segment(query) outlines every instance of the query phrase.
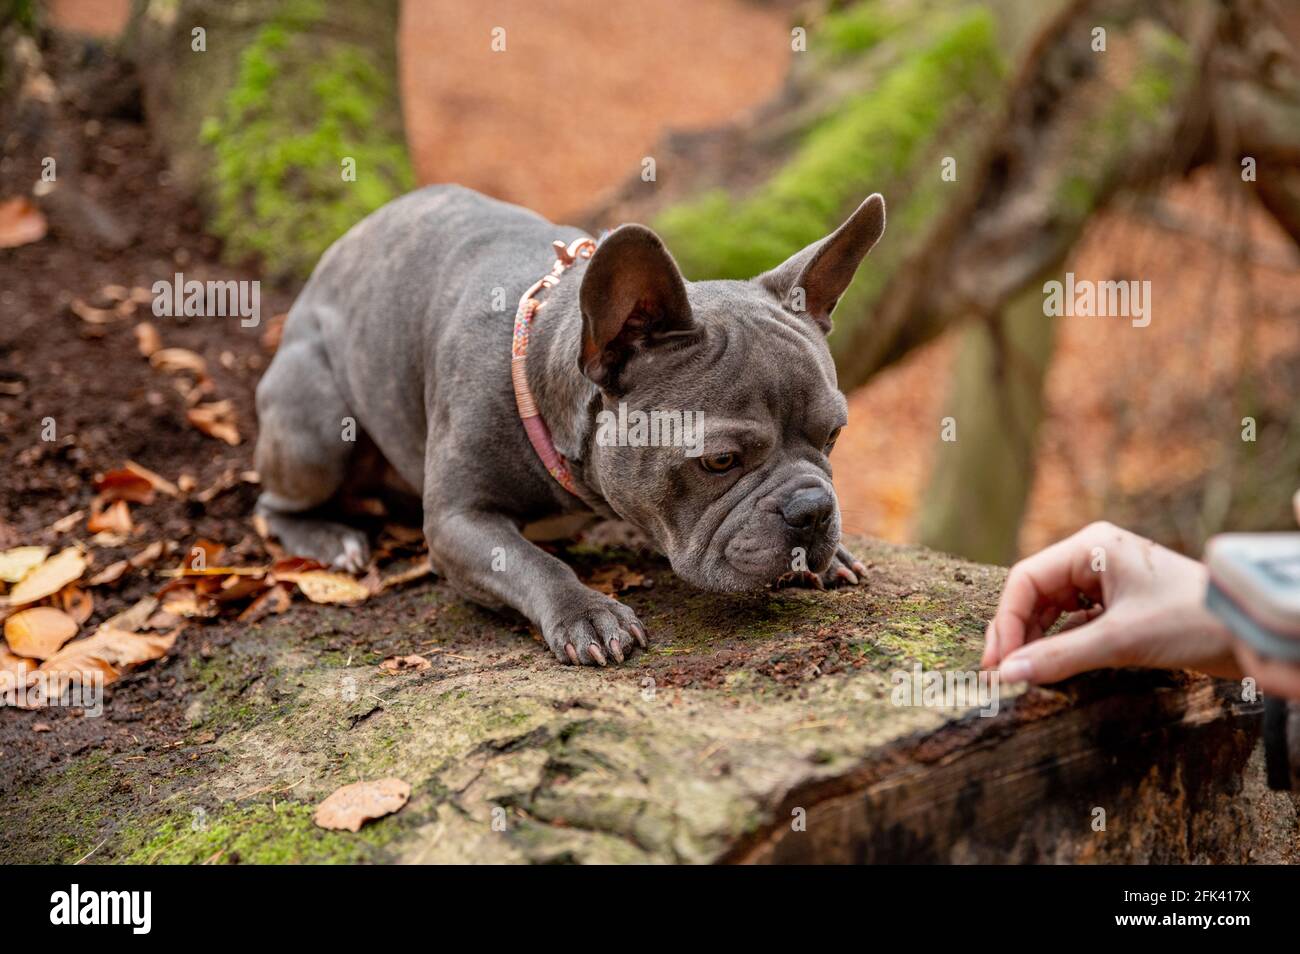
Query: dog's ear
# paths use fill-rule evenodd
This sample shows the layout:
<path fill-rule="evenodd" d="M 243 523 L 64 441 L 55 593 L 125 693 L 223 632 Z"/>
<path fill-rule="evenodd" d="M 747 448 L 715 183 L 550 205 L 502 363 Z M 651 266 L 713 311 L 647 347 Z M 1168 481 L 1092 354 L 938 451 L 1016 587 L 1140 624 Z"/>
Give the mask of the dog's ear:
<path fill-rule="evenodd" d="M 881 195 L 872 193 L 835 232 L 803 249 L 775 268 L 754 279 L 775 294 L 792 311 L 807 314 L 824 333 L 831 331 L 831 313 L 853 278 L 858 266 L 882 235 L 885 228 L 885 204 Z"/>
<path fill-rule="evenodd" d="M 578 298 L 583 321 L 580 363 L 583 373 L 604 390 L 617 390 L 618 373 L 634 352 L 662 340 L 690 333 L 695 328 L 683 278 L 677 265 L 660 238 L 646 226 L 631 224 L 619 227 L 604 238 L 595 251 L 583 277 Z"/>

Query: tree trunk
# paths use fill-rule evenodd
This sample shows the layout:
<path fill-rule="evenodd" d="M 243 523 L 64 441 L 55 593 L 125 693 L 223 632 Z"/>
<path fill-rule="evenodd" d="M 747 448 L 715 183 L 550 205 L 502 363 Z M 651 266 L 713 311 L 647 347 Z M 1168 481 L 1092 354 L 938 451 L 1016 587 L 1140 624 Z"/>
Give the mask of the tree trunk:
<path fill-rule="evenodd" d="M 1018 557 L 1017 533 L 1032 485 L 1037 433 L 1043 414 L 1043 385 L 1055 336 L 1055 320 L 1044 316 L 1042 291 L 1032 287 L 1007 306 L 1003 314 L 988 321 L 971 322 L 964 330 L 947 412 L 953 431 L 939 439 L 928 492 L 922 497 L 919 537 L 924 545 L 984 562 L 1008 565 Z"/>
<path fill-rule="evenodd" d="M 526 862 L 1016 861 L 1229 862 L 1293 860 L 1300 844 L 1293 796 L 1267 790 L 1258 748 L 1262 708 L 1237 685 L 1186 674 L 1100 673 L 1051 689 L 999 688 L 999 695 L 947 699 L 921 680 L 974 671 L 1004 572 L 917 549 L 851 539 L 848 543 L 869 566 L 866 586 L 826 592 L 779 590 L 746 597 L 700 593 L 677 581 L 665 563 L 579 549 L 568 554 L 583 577 L 617 559 L 655 583 L 618 594 L 646 621 L 653 645 L 624 666 L 599 669 L 559 666 L 525 626 L 463 604 L 445 584 L 418 583 L 388 595 L 413 624 L 376 630 L 366 610 L 302 605 L 259 626 L 217 622 L 191 634 L 169 667 L 189 708 L 174 743 L 68 753 L 62 763 L 9 782 L 0 803 L 0 861 L 74 861 L 95 848 L 95 862 L 427 861 Z M 352 834 L 315 828 L 313 807 L 342 784 L 388 776 L 410 783 L 412 800 L 401 810 Z M 390 676 L 378 667 L 386 656 L 423 653 L 430 666 Z"/>
<path fill-rule="evenodd" d="M 126 45 L 141 74 L 147 118 L 175 176 L 207 204 L 210 228 L 225 240 L 230 258 L 259 257 L 272 275 L 305 277 L 328 245 L 369 212 L 411 188 L 413 181 L 404 141 L 396 77 L 396 35 L 400 0 L 379 0 L 358 4 L 303 0 L 136 0 Z"/>

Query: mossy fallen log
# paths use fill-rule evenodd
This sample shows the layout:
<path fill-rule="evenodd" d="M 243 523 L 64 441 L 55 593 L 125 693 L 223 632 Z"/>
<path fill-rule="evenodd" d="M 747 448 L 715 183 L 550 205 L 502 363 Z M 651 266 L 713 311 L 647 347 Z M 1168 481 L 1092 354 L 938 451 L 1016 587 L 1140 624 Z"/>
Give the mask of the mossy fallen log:
<path fill-rule="evenodd" d="M 323 862 L 1150 861 L 1289 861 L 1299 848 L 1295 799 L 1265 789 L 1257 748 L 1261 705 L 1240 699 L 1240 687 L 1188 675 L 1102 673 L 1053 690 L 1010 691 L 948 707 L 905 696 L 924 673 L 973 671 L 1003 572 L 918 549 L 854 540 L 870 569 L 866 586 L 827 592 L 788 589 L 730 598 L 687 589 L 662 563 L 626 553 L 572 549 L 567 556 L 584 576 L 613 560 L 652 578 L 654 586 L 621 593 L 652 630 L 653 648 L 621 668 L 560 667 L 521 623 L 468 606 L 435 581 L 412 584 L 351 610 L 302 604 L 259 625 L 218 624 L 188 632 L 165 667 L 177 680 L 184 713 L 174 738 L 76 753 L 58 764 L 0 784 L 0 861 L 123 862 Z M 404 809 L 353 834 L 315 828 L 312 808 L 343 783 L 397 775 L 412 786 Z M 107 719 L 149 704 L 130 677 L 113 688 Z M 384 657 L 422 653 L 430 667 L 389 676 L 378 667 Z"/>

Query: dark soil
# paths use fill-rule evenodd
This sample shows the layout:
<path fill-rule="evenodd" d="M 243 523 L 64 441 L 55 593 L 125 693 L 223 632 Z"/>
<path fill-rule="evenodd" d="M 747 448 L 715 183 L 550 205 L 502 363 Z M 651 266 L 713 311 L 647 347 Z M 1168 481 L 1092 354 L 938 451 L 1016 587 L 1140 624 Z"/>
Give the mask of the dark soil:
<path fill-rule="evenodd" d="M 219 264 L 219 242 L 201 232 L 201 211 L 173 188 L 130 99 L 109 115 L 80 108 L 78 90 L 98 77 L 121 79 L 121 68 L 92 47 L 66 42 L 47 52 L 47 64 L 65 99 L 37 125 L 0 130 L 5 144 L 4 179 L 13 195 L 39 179 L 43 156 L 60 156 L 57 187 L 89 196 L 96 210 L 132 240 L 124 250 L 104 246 L 91 224 L 49 202 L 50 234 L 41 242 L 1 251 L 0 328 L 0 548 L 33 544 L 61 546 L 91 538 L 83 518 L 64 534 L 50 528 L 59 520 L 90 507 L 95 476 L 134 461 L 169 478 L 193 477 L 196 490 L 182 500 L 159 494 L 150 505 L 133 507 L 134 531 L 122 546 L 92 546 L 95 569 L 132 555 L 156 539 L 187 547 L 201 538 L 227 545 L 241 562 L 266 557 L 247 520 L 256 489 L 236 476 L 252 467 L 253 388 L 270 355 L 259 342 L 260 329 L 242 329 L 237 318 L 192 319 L 154 318 L 146 304 L 133 316 L 104 325 L 88 324 L 69 310 L 74 298 L 98 305 L 105 286 L 145 287 L 182 271 L 188 279 L 250 279 L 257 273 Z M 171 659 L 119 680 L 109 691 L 104 719 L 79 719 L 79 711 L 55 708 L 38 712 L 0 711 L 0 793 L 17 777 L 92 748 L 115 749 L 153 738 L 164 745 L 177 734 L 183 691 Z M 215 397 L 233 400 L 244 440 L 235 448 L 205 435 L 186 421 L 186 401 L 168 376 L 153 368 L 138 350 L 133 330 L 140 320 L 152 321 L 166 346 L 192 349 L 206 359 Z M 95 587 L 95 611 L 84 631 L 157 589 L 160 581 L 146 573 L 129 572 L 116 586 Z M 262 321 L 288 307 L 292 292 L 262 285 Z M 189 652 L 202 638 L 195 632 L 183 634 L 176 651 Z M 228 481 L 230 488 L 204 503 L 196 499 L 204 490 Z M 41 433 L 52 418 L 56 440 L 44 441 Z M 173 555 L 160 560 L 155 570 L 179 562 Z M 76 69 L 76 85 L 60 82 Z"/>

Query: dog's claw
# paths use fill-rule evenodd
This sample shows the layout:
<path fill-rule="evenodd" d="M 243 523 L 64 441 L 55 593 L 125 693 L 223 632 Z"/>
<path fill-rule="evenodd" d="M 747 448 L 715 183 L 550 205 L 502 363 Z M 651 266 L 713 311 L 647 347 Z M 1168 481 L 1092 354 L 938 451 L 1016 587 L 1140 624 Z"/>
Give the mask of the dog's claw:
<path fill-rule="evenodd" d="M 623 663 L 636 652 L 638 644 L 646 646 L 645 630 L 630 608 L 606 595 L 601 594 L 583 586 L 574 596 L 575 605 L 568 608 L 555 620 L 549 621 L 543 626 L 543 637 L 558 662 L 602 667 Z"/>

